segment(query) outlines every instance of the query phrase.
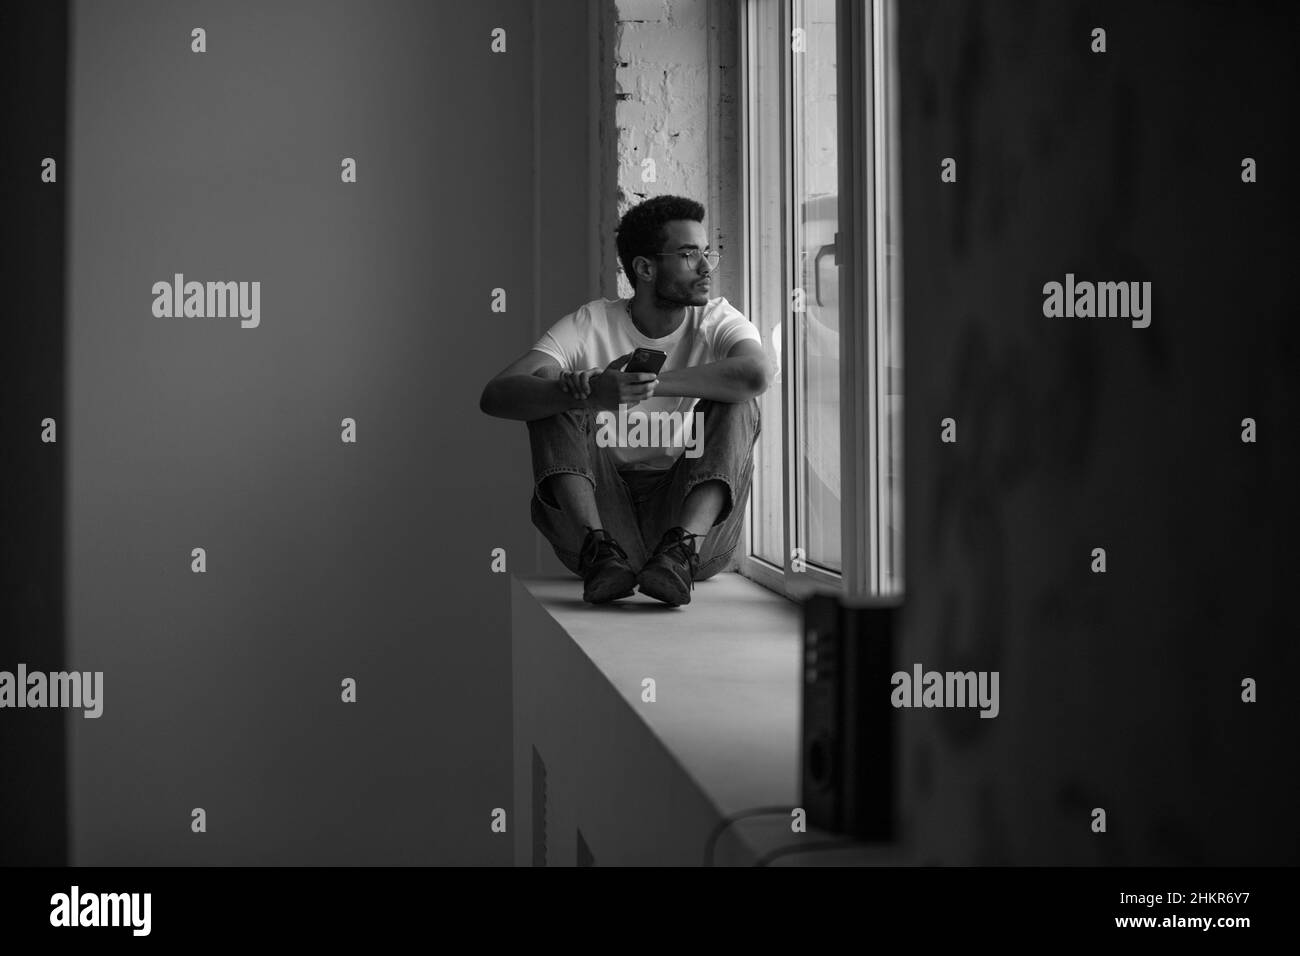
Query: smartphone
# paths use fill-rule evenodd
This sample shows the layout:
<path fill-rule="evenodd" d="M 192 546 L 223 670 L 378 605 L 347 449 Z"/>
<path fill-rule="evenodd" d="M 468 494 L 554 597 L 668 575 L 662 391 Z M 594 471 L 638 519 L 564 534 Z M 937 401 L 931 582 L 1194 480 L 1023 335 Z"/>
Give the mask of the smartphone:
<path fill-rule="evenodd" d="M 657 375 L 666 360 L 666 353 L 660 350 L 645 348 L 637 348 L 622 370 L 626 373 L 642 373 L 649 372 Z"/>

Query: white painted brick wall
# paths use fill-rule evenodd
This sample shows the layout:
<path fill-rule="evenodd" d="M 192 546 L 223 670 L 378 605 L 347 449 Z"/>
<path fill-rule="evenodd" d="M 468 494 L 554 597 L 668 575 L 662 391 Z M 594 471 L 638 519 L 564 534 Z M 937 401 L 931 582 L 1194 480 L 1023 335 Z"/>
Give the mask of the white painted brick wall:
<path fill-rule="evenodd" d="M 705 226 L 726 259 L 715 291 L 738 303 L 744 295 L 737 265 L 740 260 L 738 147 L 740 96 L 736 43 L 739 4 L 731 0 L 613 0 L 616 197 L 601 201 L 617 203 L 615 222 L 628 208 L 651 196 L 671 193 L 695 198 L 706 205 Z M 795 135 L 805 163 L 804 195 L 795 198 L 797 205 L 836 195 L 835 0 L 805 0 L 803 28 L 807 32 L 803 66 L 805 123 Z M 809 229 L 810 256 L 835 237 L 834 214 L 827 219 L 822 209 Z M 613 254 L 603 261 L 614 273 L 619 295 L 630 295 L 632 291 Z M 654 160 L 654 182 L 643 181 L 644 160 Z"/>
<path fill-rule="evenodd" d="M 674 194 L 692 197 L 709 207 L 711 191 L 710 137 L 719 132 L 710 125 L 725 121 L 710 97 L 710 65 L 709 0 L 616 0 L 615 71 L 617 147 L 617 215 L 653 195 Z M 715 236 L 719 229 L 718 210 L 707 207 L 705 225 Z M 655 182 L 643 182 L 643 160 L 653 159 Z M 632 291 L 616 262 L 619 295 L 630 295 Z"/>

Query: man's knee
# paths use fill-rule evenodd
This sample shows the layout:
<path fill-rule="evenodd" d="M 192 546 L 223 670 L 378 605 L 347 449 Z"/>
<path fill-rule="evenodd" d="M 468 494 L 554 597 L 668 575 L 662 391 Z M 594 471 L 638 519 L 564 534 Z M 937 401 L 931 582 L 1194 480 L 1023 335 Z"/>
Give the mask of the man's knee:
<path fill-rule="evenodd" d="M 742 428 L 756 438 L 761 428 L 761 415 L 756 397 L 740 402 L 728 402 L 712 400 L 700 400 L 696 406 L 696 410 L 703 412 L 706 425 L 716 427 L 724 421 Z"/>
<path fill-rule="evenodd" d="M 526 422 L 530 433 L 543 433 L 556 430 L 588 432 L 587 422 L 588 410 L 582 406 L 561 411 L 549 416 L 530 420 Z"/>

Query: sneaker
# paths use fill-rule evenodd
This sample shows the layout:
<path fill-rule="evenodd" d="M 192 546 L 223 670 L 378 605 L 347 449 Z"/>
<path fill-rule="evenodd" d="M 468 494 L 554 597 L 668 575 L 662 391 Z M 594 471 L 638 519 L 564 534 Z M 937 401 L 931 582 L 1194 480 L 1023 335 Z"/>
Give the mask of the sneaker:
<path fill-rule="evenodd" d="M 628 561 L 626 553 L 604 529 L 593 529 L 589 527 L 580 553 L 579 568 L 584 580 L 584 602 L 598 604 L 631 596 L 634 592 L 636 575 Z"/>
<path fill-rule="evenodd" d="M 694 577 L 698 567 L 698 557 L 692 539 L 705 536 L 690 533 L 679 527 L 674 527 L 665 533 L 654 553 L 646 563 L 636 579 L 642 593 L 673 606 L 684 605 L 690 603 Z"/>

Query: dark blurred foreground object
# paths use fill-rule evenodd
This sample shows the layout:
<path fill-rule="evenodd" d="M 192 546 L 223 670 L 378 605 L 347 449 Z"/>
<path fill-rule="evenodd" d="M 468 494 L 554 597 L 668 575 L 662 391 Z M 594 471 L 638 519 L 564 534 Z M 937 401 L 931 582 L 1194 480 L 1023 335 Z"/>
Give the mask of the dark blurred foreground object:
<path fill-rule="evenodd" d="M 815 594 L 804 601 L 801 783 L 802 803 L 810 827 L 842 833 L 864 841 L 888 841 L 895 838 L 895 715 L 891 703 L 895 635 L 900 631 L 901 602 L 846 602 L 837 594 Z"/>

